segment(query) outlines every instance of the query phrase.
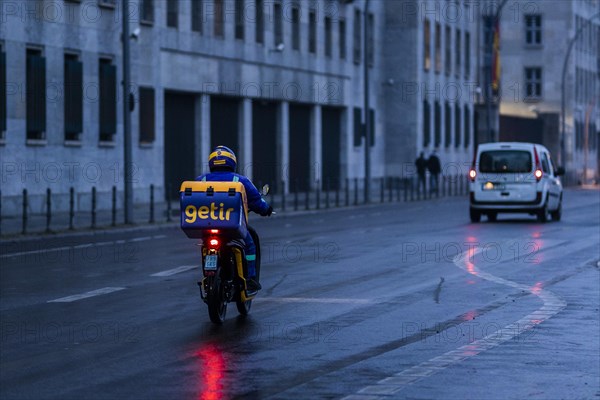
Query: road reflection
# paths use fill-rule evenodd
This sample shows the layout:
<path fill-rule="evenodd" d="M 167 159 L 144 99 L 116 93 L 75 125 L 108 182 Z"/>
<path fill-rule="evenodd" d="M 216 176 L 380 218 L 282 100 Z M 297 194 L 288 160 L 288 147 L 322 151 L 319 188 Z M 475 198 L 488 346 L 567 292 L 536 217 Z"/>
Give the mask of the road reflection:
<path fill-rule="evenodd" d="M 213 344 L 205 344 L 197 354 L 200 359 L 201 365 L 201 387 L 198 399 L 201 400 L 219 400 L 224 398 L 223 387 L 223 382 L 225 377 L 226 363 L 222 352 Z"/>

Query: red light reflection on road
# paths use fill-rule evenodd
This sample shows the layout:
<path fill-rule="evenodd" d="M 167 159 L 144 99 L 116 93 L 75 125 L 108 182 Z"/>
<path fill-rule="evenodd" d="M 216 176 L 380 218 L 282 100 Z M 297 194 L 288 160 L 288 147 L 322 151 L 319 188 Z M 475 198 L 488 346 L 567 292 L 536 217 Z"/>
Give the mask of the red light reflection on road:
<path fill-rule="evenodd" d="M 200 357 L 202 365 L 201 366 L 202 370 L 201 374 L 202 382 L 201 381 L 202 390 L 199 396 L 199 400 L 219 400 L 224 398 L 223 393 L 223 384 L 225 365 L 225 361 L 221 352 L 215 345 L 207 345 L 200 350 L 197 354 Z"/>
<path fill-rule="evenodd" d="M 474 257 L 476 253 L 476 251 L 475 247 L 471 247 L 467 250 L 467 254 L 465 258 L 465 265 L 469 273 L 476 276 L 478 275 L 478 273 L 473 262 Z"/>
<path fill-rule="evenodd" d="M 537 282 L 530 290 L 534 295 L 539 296 L 543 289 L 543 283 L 541 282 Z"/>

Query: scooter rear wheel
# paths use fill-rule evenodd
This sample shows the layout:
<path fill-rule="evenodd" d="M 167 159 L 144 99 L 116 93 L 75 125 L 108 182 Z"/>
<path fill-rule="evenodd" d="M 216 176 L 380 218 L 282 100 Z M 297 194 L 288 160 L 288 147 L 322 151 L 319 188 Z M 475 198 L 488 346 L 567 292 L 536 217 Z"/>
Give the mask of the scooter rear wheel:
<path fill-rule="evenodd" d="M 227 308 L 227 303 L 224 298 L 222 285 L 219 277 L 215 277 L 209 284 L 209 289 L 207 295 L 207 301 L 209 316 L 212 322 L 216 324 L 222 324 L 225 319 Z"/>

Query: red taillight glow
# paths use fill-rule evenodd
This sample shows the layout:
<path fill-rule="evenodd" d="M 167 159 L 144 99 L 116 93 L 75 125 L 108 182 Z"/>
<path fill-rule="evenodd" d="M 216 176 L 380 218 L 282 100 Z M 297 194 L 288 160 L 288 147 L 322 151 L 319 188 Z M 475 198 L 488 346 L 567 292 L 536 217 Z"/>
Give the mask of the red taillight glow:
<path fill-rule="evenodd" d="M 543 171 L 540 169 L 536 169 L 534 174 L 537 181 L 541 180 L 541 179 L 543 175 Z"/>
<path fill-rule="evenodd" d="M 540 181 L 543 175 L 542 169 L 541 168 L 539 156 L 536 147 L 534 147 L 534 151 L 535 163 L 536 171 L 535 169 L 534 175 L 537 181 Z"/>
<path fill-rule="evenodd" d="M 477 171 L 476 173 L 475 169 L 470 169 L 469 173 L 469 177 L 472 182 L 474 182 L 477 175 Z"/>
<path fill-rule="evenodd" d="M 209 245 L 212 247 L 217 247 L 219 244 L 219 240 L 214 238 L 209 240 Z"/>
<path fill-rule="evenodd" d="M 219 232 L 219 230 L 217 229 L 211 229 L 210 232 L 214 234 L 220 233 Z"/>

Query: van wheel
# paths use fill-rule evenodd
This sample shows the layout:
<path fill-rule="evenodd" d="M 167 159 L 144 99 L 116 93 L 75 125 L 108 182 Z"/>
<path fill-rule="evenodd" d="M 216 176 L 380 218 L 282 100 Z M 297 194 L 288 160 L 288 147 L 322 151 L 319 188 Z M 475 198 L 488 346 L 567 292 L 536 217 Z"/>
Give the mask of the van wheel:
<path fill-rule="evenodd" d="M 497 220 L 497 212 L 491 212 L 487 214 L 487 218 L 489 222 L 496 222 Z"/>
<path fill-rule="evenodd" d="M 562 197 L 559 202 L 558 209 L 550 213 L 553 221 L 559 221 L 561 220 L 562 212 Z"/>
<path fill-rule="evenodd" d="M 538 222 L 545 223 L 550 219 L 547 203 L 537 212 L 537 218 Z"/>
<path fill-rule="evenodd" d="M 472 223 L 476 223 L 480 222 L 481 218 L 481 213 L 478 211 L 471 208 L 470 209 L 470 219 Z"/>

